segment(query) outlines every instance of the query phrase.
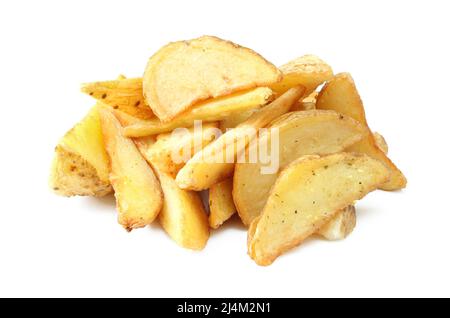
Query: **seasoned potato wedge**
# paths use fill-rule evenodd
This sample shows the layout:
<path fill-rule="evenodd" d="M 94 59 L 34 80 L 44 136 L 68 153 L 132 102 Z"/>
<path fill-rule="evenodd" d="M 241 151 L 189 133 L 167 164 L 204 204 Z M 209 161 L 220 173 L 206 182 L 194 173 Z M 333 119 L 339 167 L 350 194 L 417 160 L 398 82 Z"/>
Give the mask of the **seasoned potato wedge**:
<path fill-rule="evenodd" d="M 334 217 L 322 226 L 317 232 L 317 234 L 328 240 L 332 241 L 337 240 L 341 240 L 347 237 L 353 230 L 356 224 L 356 213 L 354 205 L 350 205 L 337 212 Z"/>
<path fill-rule="evenodd" d="M 218 127 L 218 123 L 204 123 L 199 131 L 193 127 L 183 130 L 178 133 L 166 133 L 158 135 L 155 139 L 153 136 L 135 138 L 135 142 L 147 161 L 157 165 L 161 171 L 170 176 L 175 178 L 179 170 L 185 165 L 186 161 L 193 156 L 197 147 L 201 150 L 215 138 L 220 132 Z"/>
<path fill-rule="evenodd" d="M 291 61 L 280 67 L 280 69 L 283 75 L 283 80 L 270 86 L 275 93 L 282 94 L 290 88 L 299 85 L 304 86 L 306 90 L 305 94 L 308 95 L 314 91 L 319 85 L 332 78 L 333 74 L 332 68 L 322 60 L 316 56 L 312 55 L 305 55 Z"/>
<path fill-rule="evenodd" d="M 253 51 L 230 42 L 211 36 L 204 36 L 196 39 L 171 43 L 163 47 L 149 59 L 143 78 L 143 84 L 144 96 L 156 115 L 164 122 L 171 120 L 198 102 L 208 99 L 222 96 L 242 90 L 262 86 L 266 86 L 280 81 L 282 77 L 281 73 L 275 66 Z"/>
<path fill-rule="evenodd" d="M 351 117 L 360 122 L 368 127 L 365 115 L 364 107 L 353 80 L 349 73 L 345 73 L 338 74 L 325 85 L 317 98 L 316 107 L 319 109 L 327 109 L 336 111 Z M 386 184 L 381 185 L 380 189 L 387 190 L 396 190 L 406 187 L 407 181 L 404 175 L 377 145 L 377 142 L 372 134 L 368 134 L 364 139 L 350 147 L 348 151 L 361 153 L 365 153 L 378 160 L 382 161 L 391 171 L 391 177 Z"/>
<path fill-rule="evenodd" d="M 252 225 L 253 235 L 248 247 L 249 255 L 260 265 L 269 265 L 282 253 L 300 244 L 309 236 L 314 233 L 333 218 L 338 211 L 360 199 L 389 179 L 390 173 L 384 164 L 364 154 L 339 153 L 322 157 L 316 156 L 308 156 L 302 157 L 292 163 L 282 172 L 274 185 L 260 218 L 255 229 Z"/>
<path fill-rule="evenodd" d="M 272 91 L 266 87 L 261 87 L 249 90 L 205 101 L 198 104 L 176 118 L 169 122 L 161 122 L 157 117 L 149 120 L 140 120 L 122 113 L 120 120 L 125 127 L 125 135 L 131 137 L 139 137 L 167 132 L 169 132 L 178 127 L 189 127 L 193 125 L 195 120 L 200 120 L 208 122 L 221 120 L 235 114 L 239 114 L 259 108 L 269 102 L 272 97 Z"/>
<path fill-rule="evenodd" d="M 142 78 L 133 78 L 127 79 L 123 77 L 115 80 L 96 82 L 82 84 L 81 91 L 91 96 L 101 102 L 109 106 L 141 119 L 148 119 L 155 117 L 151 109 L 146 102 L 143 95 L 142 86 Z"/>
<path fill-rule="evenodd" d="M 180 189 L 171 175 L 165 172 L 171 169 L 166 166 L 167 162 L 159 158 L 155 153 L 159 153 L 159 150 L 152 151 L 153 147 L 168 149 L 174 141 L 162 136 L 158 142 L 155 137 L 145 137 L 135 140 L 137 147 L 147 161 L 153 168 L 160 182 L 164 197 L 163 206 L 159 216 L 159 222 L 170 237 L 179 245 L 185 248 L 196 250 L 200 250 L 204 248 L 209 237 L 209 231 L 208 218 L 199 194 L 193 191 Z"/>
<path fill-rule="evenodd" d="M 236 208 L 233 201 L 232 193 L 233 181 L 231 177 L 225 180 L 211 186 L 209 190 L 209 205 L 210 209 L 209 220 L 209 224 L 211 228 L 216 229 L 219 227 L 227 220 L 236 212 Z"/>
<path fill-rule="evenodd" d="M 157 216 L 162 207 L 163 199 L 160 185 L 151 168 L 142 156 L 132 140 L 123 136 L 122 129 L 119 122 L 114 116 L 110 109 L 102 107 L 99 110 L 101 125 L 107 152 L 111 162 L 111 171 L 110 180 L 115 192 L 119 216 L 118 221 L 126 230 L 130 231 L 136 228 L 143 227 L 151 223 Z"/>
<path fill-rule="evenodd" d="M 195 154 L 177 174 L 176 181 L 181 188 L 189 189 L 198 191 L 207 189 L 214 184 L 227 178 L 232 174 L 237 155 L 244 149 L 238 149 L 238 147 L 245 147 L 254 136 L 258 129 L 264 127 L 274 119 L 288 111 L 294 102 L 300 98 L 303 94 L 305 88 L 299 87 L 293 87 L 277 99 L 267 106 L 261 109 L 234 129 L 229 130 L 212 143 L 208 145 L 201 151 Z"/>
<path fill-rule="evenodd" d="M 104 148 L 103 138 L 100 123 L 97 106 L 94 106 L 85 117 L 85 118 L 68 131 L 60 141 L 56 148 L 50 176 L 50 186 L 57 194 L 65 196 L 83 195 L 98 196 L 103 196 L 111 192 L 112 190 L 109 180 L 110 169 L 108 156 Z"/>
<path fill-rule="evenodd" d="M 308 154 L 329 154 L 342 151 L 365 136 L 368 132 L 365 127 L 351 118 L 332 111 L 313 111 L 289 112 L 279 118 L 271 124 L 270 129 L 278 129 L 279 133 L 278 142 L 280 146 L 274 150 L 279 152 L 279 167 L 282 169 L 299 157 Z M 233 198 L 243 223 L 248 226 L 262 211 L 268 197 L 271 188 L 277 178 L 277 170 L 273 173 L 263 173 L 262 168 L 267 165 L 259 161 L 255 163 L 237 163 L 234 175 Z M 267 145 L 268 150 L 272 149 L 271 133 L 260 135 L 260 142 Z M 259 147 L 255 144 L 251 146 Z"/>

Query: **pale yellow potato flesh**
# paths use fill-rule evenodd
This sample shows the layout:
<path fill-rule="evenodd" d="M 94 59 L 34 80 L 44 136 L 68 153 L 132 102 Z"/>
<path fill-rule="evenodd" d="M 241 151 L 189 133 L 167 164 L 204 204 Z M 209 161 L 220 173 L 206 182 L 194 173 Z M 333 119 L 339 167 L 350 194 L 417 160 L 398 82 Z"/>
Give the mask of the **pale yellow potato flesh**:
<path fill-rule="evenodd" d="M 57 194 L 65 196 L 82 195 L 99 196 L 103 196 L 111 192 L 112 190 L 109 180 L 110 166 L 109 159 L 104 147 L 103 138 L 97 106 L 94 106 L 84 118 L 70 130 L 69 130 L 59 142 L 55 150 L 55 155 L 52 166 L 49 180 L 50 186 Z"/>
<path fill-rule="evenodd" d="M 169 148 L 173 142 L 168 136 L 162 136 L 158 142 L 157 138 L 151 137 L 143 137 L 135 141 L 136 145 L 143 156 L 153 168 L 160 182 L 163 194 L 163 205 L 159 217 L 159 221 L 166 233 L 179 245 L 185 248 L 196 250 L 200 250 L 204 248 L 209 237 L 209 229 L 208 218 L 203 206 L 200 196 L 197 192 L 180 189 L 171 175 L 165 172 L 171 169 L 165 165 L 168 163 L 154 154 L 159 151 L 152 151 L 153 147 Z"/>
<path fill-rule="evenodd" d="M 334 110 L 351 117 L 360 122 L 368 127 L 363 104 L 351 75 L 347 73 L 340 73 L 333 77 L 321 90 L 317 98 L 316 105 L 317 109 L 323 109 Z M 374 158 L 383 162 L 391 171 L 391 176 L 386 184 L 381 185 L 380 189 L 392 191 L 404 188 L 407 184 L 407 180 L 403 174 L 378 146 L 373 134 L 368 134 L 365 138 L 349 147 L 348 151 L 353 152 L 364 153 Z"/>
<path fill-rule="evenodd" d="M 118 221 L 126 230 L 130 231 L 136 228 L 143 227 L 151 223 L 158 215 L 162 207 L 163 199 L 161 188 L 159 182 L 150 167 L 140 153 L 133 141 L 129 138 L 123 136 L 122 128 L 119 122 L 112 113 L 110 109 L 102 107 L 99 110 L 101 124 L 106 150 L 109 156 L 111 164 L 111 168 L 110 181 L 114 189 L 119 216 Z"/>
<path fill-rule="evenodd" d="M 308 95 L 314 91 L 319 85 L 332 78 L 333 74 L 332 68 L 322 60 L 316 56 L 312 55 L 304 55 L 289 62 L 279 68 L 283 75 L 283 80 L 270 86 L 275 93 L 282 94 L 290 88 L 299 85 L 304 86 L 306 90 L 305 94 Z"/>
<path fill-rule="evenodd" d="M 160 171 L 174 178 L 175 178 L 178 172 L 194 154 L 197 147 L 201 150 L 215 138 L 215 134 L 220 132 L 218 127 L 218 123 L 206 123 L 202 125 L 201 130 L 197 130 L 192 127 L 178 134 L 174 133 L 165 133 L 156 136 L 158 137 L 151 136 L 136 138 L 134 140 L 139 149 L 148 162 L 158 166 Z"/>
<path fill-rule="evenodd" d="M 271 124 L 270 129 L 278 129 L 279 133 L 279 157 L 279 170 L 271 174 L 263 173 L 260 169 L 265 165 L 259 160 L 255 163 L 237 163 L 235 169 L 234 176 L 233 197 L 240 217 L 243 223 L 248 226 L 262 212 L 270 191 L 277 178 L 279 171 L 301 156 L 311 154 L 317 154 L 321 155 L 334 153 L 342 151 L 365 136 L 368 132 L 364 126 L 351 118 L 332 111 L 312 111 L 290 112 L 279 118 Z M 262 144 L 267 144 L 268 149 L 272 148 L 272 138 L 270 131 L 260 137 Z M 247 152 L 253 150 L 249 148 Z"/>
<path fill-rule="evenodd" d="M 377 132 L 373 132 L 373 136 L 376 144 L 387 156 L 388 153 L 388 149 L 389 151 L 388 145 L 385 139 L 381 134 Z"/>
<path fill-rule="evenodd" d="M 294 102 L 300 98 L 304 92 L 304 88 L 299 86 L 292 88 L 271 103 L 267 106 L 261 109 L 235 128 L 227 131 L 216 140 L 207 146 L 201 151 L 195 154 L 177 174 L 176 181 L 181 188 L 199 191 L 207 189 L 214 184 L 227 178 L 232 174 L 234 167 L 234 163 L 237 157 L 243 149 L 236 149 L 239 147 L 245 147 L 254 136 L 254 132 L 267 125 L 273 120 L 288 111 Z M 231 155 L 232 162 L 227 161 Z M 217 157 L 221 160 L 212 160 Z"/>
<path fill-rule="evenodd" d="M 121 76 L 119 79 L 115 80 L 86 83 L 82 84 L 81 89 L 82 92 L 109 106 L 141 119 L 149 119 L 155 117 L 151 108 L 149 107 L 144 98 L 142 88 L 142 78 L 133 78 L 127 79 Z"/>
<path fill-rule="evenodd" d="M 298 101 L 293 107 L 291 110 L 292 111 L 300 111 L 315 110 L 316 108 L 315 104 L 318 93 L 318 92 L 315 91 L 313 92 L 302 100 Z"/>
<path fill-rule="evenodd" d="M 290 164 L 280 175 L 275 183 L 259 220 L 257 220 L 256 228 L 252 225 L 253 234 L 248 246 L 249 255 L 258 265 L 269 265 L 282 253 L 302 243 L 306 238 L 315 233 L 325 224 L 331 220 L 340 210 L 360 199 L 389 179 L 390 172 L 384 164 L 364 154 L 339 153 L 322 157 L 318 156 L 304 156 Z"/>
<path fill-rule="evenodd" d="M 320 228 L 316 233 L 317 234 L 330 241 L 341 240 L 347 237 L 353 230 L 356 225 L 356 213 L 354 205 L 350 205 L 336 213 L 334 217 Z"/>
<path fill-rule="evenodd" d="M 210 122 L 222 120 L 231 116 L 260 108 L 271 100 L 273 95 L 272 90 L 266 87 L 260 87 L 253 89 L 244 91 L 225 96 L 207 100 L 196 105 L 192 108 L 181 114 L 169 122 L 163 122 L 157 118 L 153 118 L 149 120 L 143 120 L 122 114 L 120 120 L 125 127 L 125 135 L 131 137 L 139 137 L 167 132 L 179 127 L 189 127 L 193 126 L 195 120 L 201 120 L 205 122 Z"/>
<path fill-rule="evenodd" d="M 163 47 L 149 59 L 143 78 L 143 89 L 146 100 L 157 116 L 164 122 L 171 120 L 198 102 L 211 98 L 223 96 L 242 90 L 263 86 L 267 86 L 282 80 L 282 74 L 276 67 L 254 51 L 237 45 L 231 42 L 210 36 L 203 36 L 194 40 L 174 42 Z"/>
<path fill-rule="evenodd" d="M 224 133 L 227 129 L 234 128 L 246 120 L 252 115 L 259 110 L 255 108 L 250 110 L 233 114 L 232 114 L 226 118 L 221 120 L 220 123 L 220 128 Z"/>
<path fill-rule="evenodd" d="M 209 191 L 209 205 L 210 209 L 209 220 L 209 224 L 211 228 L 216 229 L 222 225 L 226 221 L 236 212 L 236 208 L 233 201 L 232 193 L 233 181 L 231 177 L 216 184 L 212 185 Z"/>

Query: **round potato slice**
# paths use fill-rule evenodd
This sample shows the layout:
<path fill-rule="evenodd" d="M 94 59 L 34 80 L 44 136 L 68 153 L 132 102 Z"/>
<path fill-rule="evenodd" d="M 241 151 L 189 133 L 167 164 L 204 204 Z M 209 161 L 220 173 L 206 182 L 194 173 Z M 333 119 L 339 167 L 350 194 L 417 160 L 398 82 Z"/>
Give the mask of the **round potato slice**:
<path fill-rule="evenodd" d="M 279 130 L 279 147 L 273 148 L 278 151 L 279 169 L 275 173 L 265 174 L 261 170 L 264 166 L 259 159 L 257 163 L 236 163 L 233 185 L 233 198 L 240 216 L 244 224 L 248 226 L 261 212 L 267 199 L 269 192 L 277 177 L 279 171 L 296 159 L 303 155 L 312 154 L 329 154 L 339 152 L 363 138 L 368 132 L 367 128 L 351 118 L 332 111 L 314 110 L 310 111 L 301 111 L 288 113 L 273 122 L 270 128 Z M 272 144 L 271 133 L 261 136 L 260 144 L 266 144 L 270 153 L 270 157 L 274 157 L 271 152 Z M 247 152 L 252 150 L 248 147 Z"/>

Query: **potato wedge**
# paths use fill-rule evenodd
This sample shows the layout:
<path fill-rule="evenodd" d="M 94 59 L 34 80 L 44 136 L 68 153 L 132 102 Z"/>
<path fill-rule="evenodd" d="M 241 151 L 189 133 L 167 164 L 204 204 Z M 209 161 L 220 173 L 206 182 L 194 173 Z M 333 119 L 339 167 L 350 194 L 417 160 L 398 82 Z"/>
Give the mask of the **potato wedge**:
<path fill-rule="evenodd" d="M 379 149 L 383 151 L 386 156 L 388 153 L 388 145 L 385 139 L 380 133 L 376 132 L 374 132 L 373 135 L 375 142 Z"/>
<path fill-rule="evenodd" d="M 158 215 L 162 207 L 163 201 L 162 193 L 160 185 L 151 168 L 142 156 L 132 140 L 123 136 L 122 129 L 119 122 L 110 110 L 104 107 L 100 107 L 99 112 L 106 149 L 111 162 L 111 171 L 110 180 L 115 192 L 116 201 L 119 214 L 118 221 L 126 230 L 130 231 L 136 228 L 143 227 L 151 223 Z"/>
<path fill-rule="evenodd" d="M 178 172 L 194 154 L 196 150 L 201 150 L 215 138 L 220 132 L 218 127 L 218 123 L 205 123 L 198 130 L 194 127 L 180 131 L 179 133 L 168 133 L 157 135 L 156 139 L 152 136 L 138 138 L 134 139 L 139 149 L 146 159 L 153 164 L 158 166 L 160 171 L 174 178 L 175 178 Z M 195 149 L 197 147 L 200 149 Z"/>
<path fill-rule="evenodd" d="M 389 179 L 390 173 L 384 164 L 364 154 L 339 153 L 322 157 L 316 156 L 308 156 L 302 157 L 295 161 L 282 172 L 273 187 L 248 247 L 250 256 L 260 265 L 269 265 L 282 253 L 300 244 L 309 236 L 315 232 L 334 217 L 338 211 L 360 199 Z"/>
<path fill-rule="evenodd" d="M 346 73 L 341 73 L 332 78 L 322 89 L 317 98 L 316 105 L 317 109 L 323 109 L 334 110 L 343 114 L 351 117 L 360 122 L 368 127 L 365 115 L 364 107 L 353 80 L 350 74 Z M 407 180 L 403 174 L 378 146 L 374 137 L 372 134 L 368 134 L 364 139 L 350 147 L 348 151 L 361 153 L 365 153 L 378 160 L 382 161 L 391 171 L 391 177 L 387 183 L 379 187 L 384 190 L 398 190 L 403 188 L 407 185 Z"/>
<path fill-rule="evenodd" d="M 196 250 L 200 250 L 204 248 L 209 237 L 209 231 L 208 218 L 203 206 L 199 193 L 192 191 L 180 189 L 172 176 L 165 172 L 171 169 L 166 166 L 167 162 L 158 158 L 154 153 L 160 150 L 154 151 L 151 148 L 156 147 L 166 149 L 172 145 L 173 141 L 169 138 L 162 137 L 159 142 L 153 137 L 144 137 L 134 141 L 142 155 L 153 168 L 160 182 L 164 197 L 163 206 L 159 216 L 159 221 L 166 232 L 177 244 L 185 248 Z"/>
<path fill-rule="evenodd" d="M 308 95 L 312 93 L 319 85 L 332 78 L 333 74 L 332 68 L 322 60 L 316 56 L 312 55 L 305 55 L 291 61 L 280 67 L 283 77 L 282 81 L 270 86 L 276 94 L 282 94 L 290 88 L 299 85 L 304 86 L 306 90 L 305 94 Z"/>
<path fill-rule="evenodd" d="M 226 221 L 236 212 L 236 208 L 233 201 L 232 192 L 233 182 L 232 178 L 229 178 L 216 184 L 212 185 L 209 191 L 209 205 L 210 209 L 209 220 L 209 224 L 211 228 L 216 229 L 222 225 Z"/>
<path fill-rule="evenodd" d="M 255 135 L 258 129 L 264 127 L 274 119 L 288 111 L 294 102 L 300 98 L 303 94 L 304 88 L 299 86 L 292 88 L 270 104 L 264 107 L 234 129 L 229 130 L 212 143 L 208 145 L 201 151 L 195 154 L 178 173 L 176 179 L 178 185 L 182 188 L 194 190 L 198 191 L 207 189 L 214 184 L 224 180 L 232 174 L 237 155 L 244 149 L 238 149 L 238 147 L 245 147 Z"/>
<path fill-rule="evenodd" d="M 364 126 L 351 118 L 332 111 L 312 111 L 289 112 L 276 120 L 268 127 L 279 130 L 278 142 L 280 146 L 274 149 L 279 153 L 272 155 L 272 151 L 269 151 L 271 158 L 276 155 L 279 159 L 279 168 L 282 169 L 301 156 L 309 154 L 315 154 L 324 155 L 343 151 L 347 147 L 363 138 L 368 132 Z M 263 173 L 262 169 L 265 165 L 259 160 L 255 163 L 236 163 L 234 177 L 233 196 L 239 215 L 245 225 L 249 225 L 262 212 L 271 188 L 277 179 L 277 170 L 273 173 Z M 272 148 L 271 133 L 260 135 L 260 143 L 267 144 L 268 150 Z M 255 143 L 253 147 L 259 147 Z M 249 148 L 247 152 L 253 150 Z"/>
<path fill-rule="evenodd" d="M 262 106 L 267 104 L 272 98 L 272 91 L 266 87 L 261 87 L 249 90 L 222 97 L 212 99 L 199 103 L 191 109 L 169 122 L 161 122 L 157 117 L 149 120 L 139 120 L 130 116 L 122 115 L 120 119 L 121 123 L 125 126 L 125 135 L 131 137 L 139 137 L 167 132 L 169 132 L 178 127 L 191 127 L 196 119 L 208 122 L 221 120 L 231 115 L 238 114 L 260 108 Z"/>
<path fill-rule="evenodd" d="M 354 205 L 350 205 L 337 212 L 335 216 L 321 227 L 317 232 L 317 234 L 330 241 L 341 240 L 347 237 L 353 230 L 356 224 L 356 213 Z"/>
<path fill-rule="evenodd" d="M 109 106 L 141 119 L 149 119 L 155 117 L 151 109 L 146 102 L 143 95 L 142 86 L 142 78 L 133 78 L 127 79 L 123 77 L 115 80 L 86 83 L 82 84 L 81 91 L 91 96 L 97 100 Z"/>
<path fill-rule="evenodd" d="M 84 118 L 70 130 L 66 134 L 60 141 L 55 150 L 55 155 L 52 166 L 50 176 L 50 186 L 57 194 L 65 196 L 83 195 L 98 196 L 103 196 L 111 192 L 112 190 L 109 180 L 110 166 L 108 156 L 104 148 L 103 138 L 102 134 L 97 106 L 94 106 Z"/>
<path fill-rule="evenodd" d="M 147 102 L 152 108 L 155 114 L 164 122 L 169 121 L 195 104 L 206 99 L 224 96 L 238 91 L 261 86 L 266 86 L 280 81 L 282 77 L 281 73 L 275 66 L 253 51 L 230 42 L 211 36 L 204 36 L 188 41 L 182 41 L 171 43 L 163 47 L 149 59 L 143 78 L 143 91 Z"/>

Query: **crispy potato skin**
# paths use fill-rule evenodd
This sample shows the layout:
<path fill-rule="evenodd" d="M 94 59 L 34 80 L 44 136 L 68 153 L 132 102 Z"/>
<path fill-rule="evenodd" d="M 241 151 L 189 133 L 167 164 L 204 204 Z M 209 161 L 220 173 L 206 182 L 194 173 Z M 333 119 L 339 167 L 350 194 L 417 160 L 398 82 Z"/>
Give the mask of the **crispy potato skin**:
<path fill-rule="evenodd" d="M 209 205 L 210 209 L 209 220 L 209 224 L 211 228 L 216 229 L 222 225 L 226 221 L 236 212 L 236 208 L 233 201 L 232 193 L 233 181 L 231 177 L 212 186 L 209 190 Z"/>
<path fill-rule="evenodd" d="M 147 102 L 152 108 L 155 114 L 164 122 L 169 121 L 200 101 L 230 94 L 235 92 L 260 86 L 267 86 L 282 80 L 282 74 L 275 66 L 250 49 L 239 46 L 231 42 L 210 36 L 204 36 L 188 41 L 173 42 L 163 47 L 149 59 L 143 78 L 143 91 Z M 247 72 L 242 72 L 243 68 Z"/>
<path fill-rule="evenodd" d="M 111 171 L 110 180 L 115 192 L 116 201 L 119 214 L 118 221 L 128 231 L 148 225 L 157 217 L 162 207 L 163 201 L 162 191 L 160 185 L 151 168 L 142 156 L 132 140 L 123 136 L 122 127 L 111 111 L 104 107 L 100 107 L 99 111 L 101 123 L 106 149 L 111 161 Z"/>
<path fill-rule="evenodd" d="M 389 178 L 389 170 L 380 162 L 364 154 L 340 153 L 326 156 L 304 156 L 295 161 L 282 171 L 272 189 L 263 212 L 257 224 L 252 226 L 253 235 L 249 245 L 249 253 L 258 265 L 269 265 L 282 253 L 300 244 L 308 237 L 316 232 L 336 215 L 341 210 L 375 189 Z"/>
<path fill-rule="evenodd" d="M 342 151 L 365 136 L 368 132 L 365 127 L 351 118 L 344 116 L 333 111 L 313 111 L 290 112 L 273 121 L 269 127 L 279 130 L 279 142 L 282 146 L 279 150 L 279 164 L 281 170 L 300 156 L 311 154 L 329 154 Z M 255 217 L 259 216 L 263 209 L 271 188 L 277 178 L 278 173 L 268 174 L 262 174 L 261 169 L 264 165 L 260 162 L 255 163 L 236 163 L 234 177 L 233 196 L 239 215 L 244 224 L 249 226 Z M 271 144 L 271 135 L 267 134 L 261 138 L 263 144 Z"/>
<path fill-rule="evenodd" d="M 353 230 L 356 225 L 356 213 L 354 205 L 349 205 L 340 211 L 336 213 L 334 217 L 320 228 L 317 232 L 317 234 L 330 241 L 341 240 L 346 238 Z"/>
<path fill-rule="evenodd" d="M 332 78 L 322 89 L 317 98 L 316 107 L 319 109 L 324 109 L 333 110 L 349 116 L 360 122 L 368 127 L 364 107 L 351 75 L 347 73 L 341 73 Z M 388 182 L 380 186 L 380 189 L 389 191 L 398 190 L 406 187 L 407 182 L 406 178 L 403 174 L 378 146 L 373 134 L 369 134 L 362 140 L 349 147 L 348 151 L 353 152 L 365 153 L 378 160 L 382 161 L 391 171 L 391 176 Z"/>
<path fill-rule="evenodd" d="M 304 91 L 303 87 L 298 86 L 291 89 L 267 106 L 255 113 L 244 122 L 240 124 L 234 129 L 229 130 L 213 142 L 194 155 L 178 173 L 176 179 L 177 183 L 181 188 L 199 191 L 207 189 L 214 184 L 223 180 L 230 176 L 233 172 L 234 168 L 234 162 L 230 163 L 225 160 L 226 157 L 227 147 L 234 146 L 230 149 L 234 152 L 234 161 L 236 157 L 243 149 L 237 149 L 238 141 L 243 140 L 245 142 L 239 142 L 240 145 L 245 147 L 253 136 L 250 135 L 257 130 L 269 124 L 272 120 L 285 113 L 289 110 L 293 103 L 303 95 Z M 212 164 L 209 161 L 214 158 L 223 158 L 222 162 L 217 163 L 212 160 Z"/>

